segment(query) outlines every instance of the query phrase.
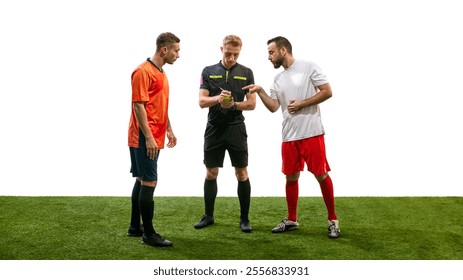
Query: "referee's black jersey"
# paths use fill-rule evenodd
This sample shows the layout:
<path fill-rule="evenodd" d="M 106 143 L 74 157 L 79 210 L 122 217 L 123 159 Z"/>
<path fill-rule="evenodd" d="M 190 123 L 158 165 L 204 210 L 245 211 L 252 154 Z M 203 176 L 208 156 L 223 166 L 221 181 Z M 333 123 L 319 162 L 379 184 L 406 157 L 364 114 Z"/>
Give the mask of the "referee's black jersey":
<path fill-rule="evenodd" d="M 200 89 L 205 89 L 209 91 L 209 96 L 215 96 L 220 94 L 221 90 L 220 88 L 231 91 L 233 97 L 236 102 L 243 102 L 247 91 L 242 90 L 243 87 L 254 83 L 254 77 L 251 69 L 237 63 L 229 69 L 226 69 L 221 62 L 217 64 L 205 67 L 202 72 L 200 84 Z M 220 107 L 220 103 L 209 108 L 208 118 L 208 122 L 214 125 L 220 125 L 237 124 L 243 122 L 245 118 L 244 117 L 241 110 L 225 110 Z"/>

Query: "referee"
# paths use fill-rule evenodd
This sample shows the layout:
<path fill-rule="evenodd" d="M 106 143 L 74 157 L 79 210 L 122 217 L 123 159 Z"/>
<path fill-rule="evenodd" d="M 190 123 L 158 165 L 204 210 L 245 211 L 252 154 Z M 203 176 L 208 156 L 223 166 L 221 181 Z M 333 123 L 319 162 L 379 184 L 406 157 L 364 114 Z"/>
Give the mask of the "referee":
<path fill-rule="evenodd" d="M 235 170 L 236 177 L 238 182 L 237 191 L 240 204 L 240 227 L 243 232 L 252 232 L 249 220 L 249 212 L 251 196 L 251 187 L 247 171 L 248 161 L 248 155 L 247 134 L 242 111 L 255 109 L 256 103 L 256 98 L 254 94 L 250 94 L 241 88 L 254 83 L 254 77 L 251 69 L 237 63 L 242 45 L 241 39 L 235 35 L 229 35 L 224 38 L 221 48 L 222 59 L 219 63 L 205 67 L 202 72 L 200 83 L 199 104 L 201 108 L 209 108 L 208 118 L 204 136 L 204 162 L 206 169 L 206 177 L 204 183 L 204 193 L 205 213 L 194 226 L 198 229 L 214 224 L 214 206 L 218 191 L 217 180 L 219 170 L 223 165 L 226 150 L 228 152 L 231 162 Z"/>

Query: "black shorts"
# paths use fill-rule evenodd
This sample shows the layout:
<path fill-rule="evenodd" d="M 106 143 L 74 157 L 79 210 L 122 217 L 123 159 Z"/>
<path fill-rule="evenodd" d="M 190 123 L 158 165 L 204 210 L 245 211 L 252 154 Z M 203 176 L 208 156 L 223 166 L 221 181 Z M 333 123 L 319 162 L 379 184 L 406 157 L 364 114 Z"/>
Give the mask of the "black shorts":
<path fill-rule="evenodd" d="M 137 177 L 144 181 L 158 181 L 157 167 L 158 157 L 159 159 L 160 150 L 158 150 L 157 156 L 152 160 L 147 156 L 147 152 L 146 148 L 137 148 L 129 147 L 130 151 L 131 163 L 131 167 L 130 171 L 133 177 Z"/>
<path fill-rule="evenodd" d="M 226 126 L 215 126 L 209 123 L 208 122 L 204 137 L 204 159 L 203 161 L 206 167 L 210 168 L 217 167 L 223 167 L 223 163 L 226 149 L 228 151 L 231 161 L 232 166 L 240 168 L 247 167 L 248 163 L 248 156 L 247 135 L 246 128 L 244 123 L 235 124 Z"/>

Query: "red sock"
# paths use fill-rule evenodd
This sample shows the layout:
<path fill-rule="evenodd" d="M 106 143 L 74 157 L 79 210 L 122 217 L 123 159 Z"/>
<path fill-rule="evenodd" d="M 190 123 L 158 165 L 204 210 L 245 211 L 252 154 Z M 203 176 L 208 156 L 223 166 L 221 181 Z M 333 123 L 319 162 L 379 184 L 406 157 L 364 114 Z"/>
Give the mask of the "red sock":
<path fill-rule="evenodd" d="M 331 179 L 328 175 L 321 183 L 320 181 L 320 186 L 323 197 L 326 207 L 328 211 L 328 220 L 337 220 L 337 217 L 335 211 L 334 195 L 333 188 L 333 184 Z"/>
<path fill-rule="evenodd" d="M 286 181 L 286 197 L 288 212 L 288 220 L 295 221 L 297 221 L 297 214 L 298 194 L 298 182 L 297 180 L 295 181 Z"/>

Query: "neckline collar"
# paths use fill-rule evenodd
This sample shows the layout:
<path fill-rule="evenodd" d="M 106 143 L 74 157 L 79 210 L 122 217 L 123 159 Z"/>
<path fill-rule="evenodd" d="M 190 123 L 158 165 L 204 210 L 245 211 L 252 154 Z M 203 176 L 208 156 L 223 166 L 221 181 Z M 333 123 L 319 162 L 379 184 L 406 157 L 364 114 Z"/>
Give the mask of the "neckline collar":
<path fill-rule="evenodd" d="M 147 61 L 155 67 L 162 73 L 163 71 L 163 69 L 157 66 L 151 59 L 152 58 L 147 58 Z"/>

